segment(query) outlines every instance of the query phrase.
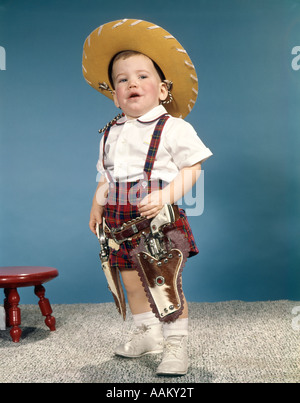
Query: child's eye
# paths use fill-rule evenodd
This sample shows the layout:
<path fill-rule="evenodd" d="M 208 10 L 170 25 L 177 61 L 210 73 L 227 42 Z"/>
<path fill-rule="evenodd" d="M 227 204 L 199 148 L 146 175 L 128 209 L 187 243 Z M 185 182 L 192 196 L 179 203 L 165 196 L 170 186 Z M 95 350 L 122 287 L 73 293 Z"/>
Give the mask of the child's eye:
<path fill-rule="evenodd" d="M 140 75 L 140 77 L 138 78 L 142 79 L 146 79 L 148 77 L 145 75 Z"/>
<path fill-rule="evenodd" d="M 128 80 L 126 78 L 122 78 L 121 80 L 120 78 L 118 82 L 121 83 L 125 82 Z"/>

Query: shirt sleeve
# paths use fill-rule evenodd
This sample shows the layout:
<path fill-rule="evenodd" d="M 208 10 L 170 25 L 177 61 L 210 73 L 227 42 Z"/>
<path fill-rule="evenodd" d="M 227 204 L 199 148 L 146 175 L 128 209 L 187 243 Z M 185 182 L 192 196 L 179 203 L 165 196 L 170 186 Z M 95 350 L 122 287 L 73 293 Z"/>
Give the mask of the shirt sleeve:
<path fill-rule="evenodd" d="M 179 170 L 185 167 L 191 166 L 199 162 L 202 163 L 211 156 L 213 155 L 209 148 L 207 148 L 198 136 L 192 125 L 180 118 L 174 118 L 168 120 L 165 127 L 166 132 L 164 145 L 172 157 L 173 160 Z"/>

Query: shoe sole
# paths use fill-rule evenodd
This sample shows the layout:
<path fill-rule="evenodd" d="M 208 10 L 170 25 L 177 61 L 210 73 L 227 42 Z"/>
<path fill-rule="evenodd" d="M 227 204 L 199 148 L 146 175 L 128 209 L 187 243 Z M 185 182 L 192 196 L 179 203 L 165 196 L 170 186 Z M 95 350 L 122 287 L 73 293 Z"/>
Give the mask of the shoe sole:
<path fill-rule="evenodd" d="M 118 356 L 129 358 L 137 358 L 141 357 L 145 355 L 152 354 L 158 354 L 163 352 L 163 349 L 159 350 L 157 350 L 145 352 L 139 355 L 132 355 L 123 353 L 119 353 L 115 352 L 114 354 Z"/>
<path fill-rule="evenodd" d="M 166 371 L 160 371 L 158 367 L 157 370 L 156 375 L 161 376 L 181 376 L 186 375 L 189 369 L 189 366 L 187 366 L 187 368 L 181 371 L 174 371 L 170 370 Z"/>
<path fill-rule="evenodd" d="M 167 372 L 157 372 L 156 375 L 159 376 L 181 376 L 186 375 L 188 371 L 179 371 L 173 372 L 169 371 Z"/>

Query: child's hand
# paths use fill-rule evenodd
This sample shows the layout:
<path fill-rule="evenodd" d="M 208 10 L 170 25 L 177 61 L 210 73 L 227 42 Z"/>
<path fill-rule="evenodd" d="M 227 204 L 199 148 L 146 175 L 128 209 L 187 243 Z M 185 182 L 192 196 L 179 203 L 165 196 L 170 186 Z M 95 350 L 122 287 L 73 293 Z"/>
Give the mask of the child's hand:
<path fill-rule="evenodd" d="M 159 213 L 162 208 L 164 204 L 162 198 L 162 192 L 160 191 L 154 191 L 146 196 L 139 204 L 138 206 L 140 214 L 145 217 L 149 219 L 154 217 Z"/>
<path fill-rule="evenodd" d="M 99 181 L 95 194 L 93 198 L 92 206 L 90 214 L 89 229 L 97 236 L 96 229 L 97 224 L 102 224 L 102 220 L 104 212 L 104 207 L 106 203 L 106 199 L 108 191 L 109 185 L 106 180 L 105 176 L 102 176 Z"/>
<path fill-rule="evenodd" d="M 101 206 L 95 203 L 94 202 L 91 209 L 90 216 L 89 227 L 92 232 L 96 235 L 97 235 L 96 230 L 96 225 L 99 224 L 97 223 L 102 224 L 103 210 L 103 206 Z"/>

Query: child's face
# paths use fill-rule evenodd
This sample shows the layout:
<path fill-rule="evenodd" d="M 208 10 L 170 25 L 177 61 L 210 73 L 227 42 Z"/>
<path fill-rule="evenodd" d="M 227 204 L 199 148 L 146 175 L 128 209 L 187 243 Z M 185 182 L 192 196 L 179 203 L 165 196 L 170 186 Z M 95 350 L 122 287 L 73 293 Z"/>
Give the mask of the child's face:
<path fill-rule="evenodd" d="M 160 78 L 151 59 L 143 55 L 134 55 L 124 59 L 119 59 L 113 64 L 112 75 L 115 87 L 114 96 L 114 101 L 116 106 L 121 108 L 129 120 L 130 119 L 138 118 L 160 104 L 160 101 L 165 100 L 168 94 L 168 91 L 165 83 L 161 82 Z"/>

